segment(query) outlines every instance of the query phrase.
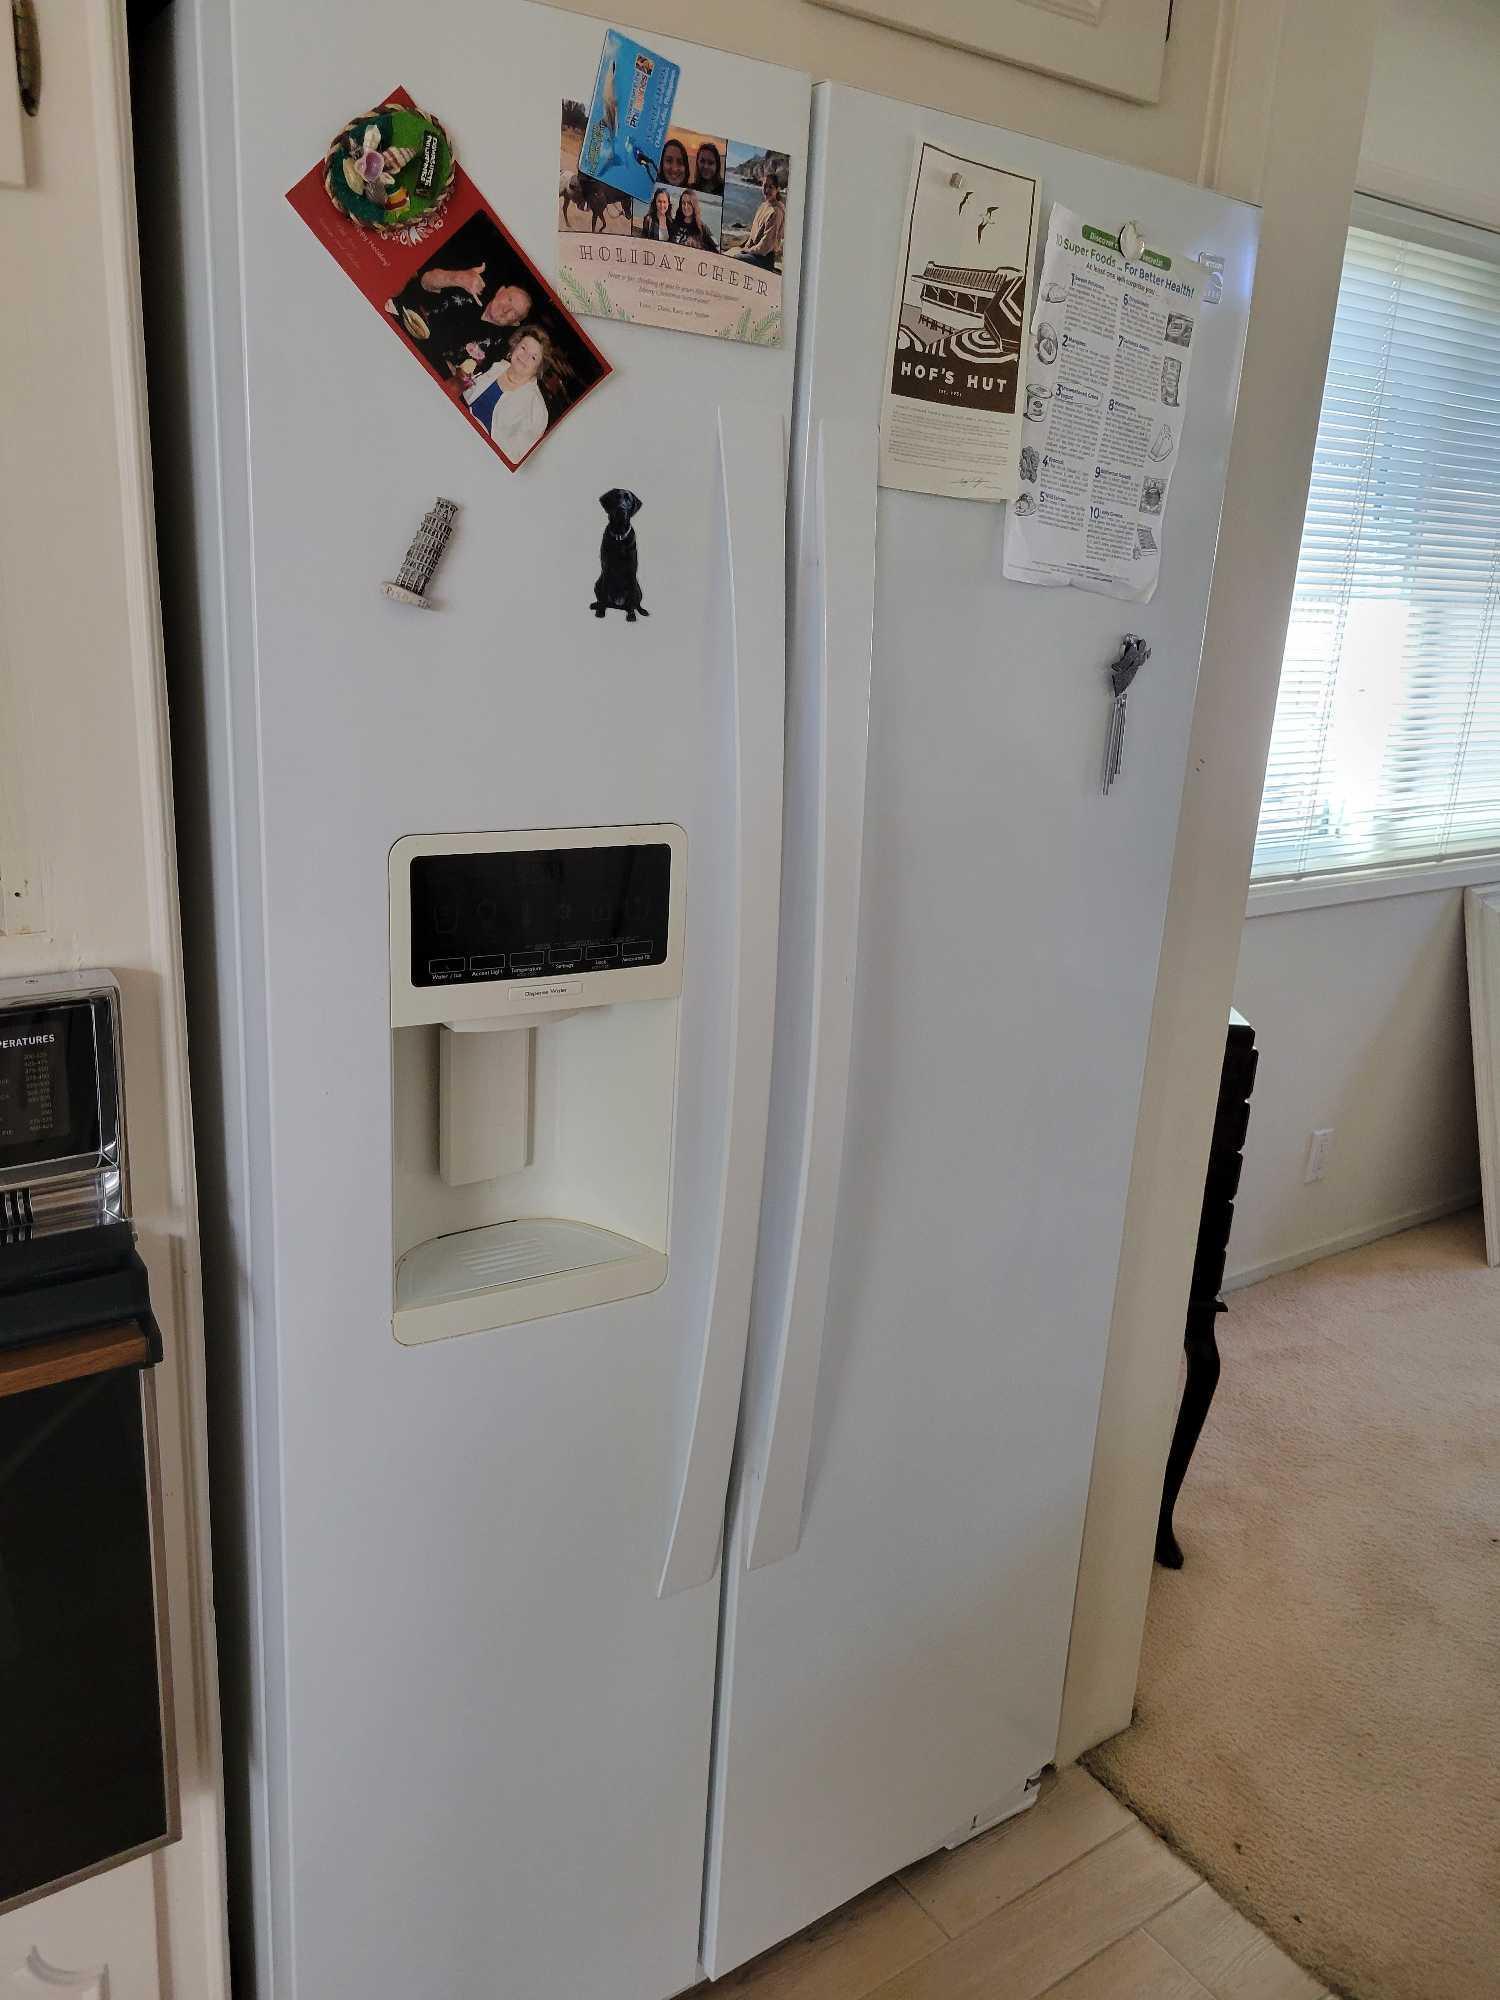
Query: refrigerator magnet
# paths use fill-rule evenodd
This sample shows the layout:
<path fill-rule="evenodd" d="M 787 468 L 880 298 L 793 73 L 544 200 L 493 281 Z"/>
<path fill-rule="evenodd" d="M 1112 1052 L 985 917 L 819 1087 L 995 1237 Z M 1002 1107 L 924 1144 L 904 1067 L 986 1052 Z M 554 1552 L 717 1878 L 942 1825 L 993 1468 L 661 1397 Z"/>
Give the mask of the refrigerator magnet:
<path fill-rule="evenodd" d="M 426 514 L 412 539 L 396 579 L 386 581 L 381 587 L 388 597 L 416 608 L 433 609 L 433 601 L 426 592 L 449 540 L 457 511 L 457 503 L 440 495 Z"/>
<path fill-rule="evenodd" d="M 629 489 L 617 488 L 602 493 L 598 502 L 608 516 L 600 547 L 600 573 L 595 585 L 591 609 L 596 619 L 604 619 L 609 609 L 624 609 L 627 623 L 650 615 L 643 602 L 638 565 L 638 544 L 632 520 L 644 503 Z"/>
<path fill-rule="evenodd" d="M 579 161 L 582 173 L 645 204 L 649 201 L 659 176 L 680 74 L 679 65 L 612 27 L 605 35 Z"/>
<path fill-rule="evenodd" d="M 411 230 L 435 219 L 453 191 L 455 162 L 447 132 L 438 120 L 403 98 L 393 99 L 349 121 L 329 144 L 322 177 L 327 196 L 337 210 L 363 228 Z"/>

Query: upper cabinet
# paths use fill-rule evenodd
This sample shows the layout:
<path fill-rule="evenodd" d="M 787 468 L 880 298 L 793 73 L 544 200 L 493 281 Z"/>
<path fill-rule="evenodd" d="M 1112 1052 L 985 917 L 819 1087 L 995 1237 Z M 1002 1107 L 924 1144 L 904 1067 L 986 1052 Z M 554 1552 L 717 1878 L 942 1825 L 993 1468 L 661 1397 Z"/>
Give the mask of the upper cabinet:
<path fill-rule="evenodd" d="M 1141 103 L 1158 102 L 1172 0 L 810 0 L 810 4 L 824 6 Z"/>

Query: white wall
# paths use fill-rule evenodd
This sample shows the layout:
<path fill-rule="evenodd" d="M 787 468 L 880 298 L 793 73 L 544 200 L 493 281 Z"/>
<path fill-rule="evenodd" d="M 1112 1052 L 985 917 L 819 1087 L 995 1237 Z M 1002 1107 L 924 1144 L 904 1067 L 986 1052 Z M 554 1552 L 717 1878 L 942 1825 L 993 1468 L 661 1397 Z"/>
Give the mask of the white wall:
<path fill-rule="evenodd" d="M 1255 1024 L 1263 1049 L 1229 1260 L 1230 1273 L 1244 1281 L 1476 1200 L 1479 1184 L 1460 891 L 1450 890 L 1277 914 L 1252 913 L 1245 926 L 1235 1001 Z M 1500 229 L 1500 0 L 1387 0 L 1377 41 L 1360 158 L 1359 183 L 1364 190 Z M 1337 1133 L 1325 1181 L 1304 1187 L 1301 1163 L 1311 1129 L 1332 1125 Z"/>
<path fill-rule="evenodd" d="M 1242 1280 L 1410 1224 L 1477 1197 L 1479 1173 L 1468 1019 L 1461 888 L 1254 917 L 1245 927 L 1235 999 L 1256 1029 L 1262 1055 L 1230 1254 L 1230 1275 Z M 1335 1132 L 1323 1181 L 1302 1183 L 1308 1135 L 1323 1126 Z"/>
<path fill-rule="evenodd" d="M 1262 239 L 1174 866 L 1099 1422 L 1058 1751 L 1063 1762 L 1130 1723 L 1152 1568 L 1154 1529 L 1178 1393 L 1182 1326 L 1247 883 L 1360 138 L 1375 21 L 1364 0 L 1245 0 L 1236 17 L 1211 181 L 1226 192 L 1262 201 Z"/>
<path fill-rule="evenodd" d="M 632 0 L 624 13 L 607 17 L 801 69 L 812 75 L 968 117 L 1193 181 L 1203 177 L 1204 156 L 1216 137 L 1228 43 L 1237 8 L 1264 0 L 1187 0 L 1176 6 L 1166 51 L 1161 98 L 1154 105 L 1139 105 L 796 0 Z M 609 9 L 598 0 L 568 0 L 577 11 L 606 17 Z"/>
<path fill-rule="evenodd" d="M 1386 0 L 1376 52 L 1360 162 L 1360 186 L 1367 192 L 1386 195 L 1467 220 L 1500 228 L 1500 0 Z"/>

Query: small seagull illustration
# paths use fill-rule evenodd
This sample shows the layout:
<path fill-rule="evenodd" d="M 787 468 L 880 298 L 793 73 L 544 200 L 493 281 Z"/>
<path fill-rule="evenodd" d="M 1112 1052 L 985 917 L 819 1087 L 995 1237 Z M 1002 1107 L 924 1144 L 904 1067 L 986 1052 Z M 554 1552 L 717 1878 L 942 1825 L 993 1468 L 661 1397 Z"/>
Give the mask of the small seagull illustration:
<path fill-rule="evenodd" d="M 972 190 L 968 190 L 963 194 L 959 203 L 957 213 L 961 215 L 965 207 L 972 196 Z"/>
<path fill-rule="evenodd" d="M 992 219 L 997 212 L 997 205 L 992 205 L 986 211 L 983 218 L 978 225 L 976 235 L 976 243 L 982 242 L 983 233 L 990 224 Z"/>
<path fill-rule="evenodd" d="M 633 147 L 634 159 L 654 180 L 658 177 L 658 163 L 646 154 L 638 147 Z"/>

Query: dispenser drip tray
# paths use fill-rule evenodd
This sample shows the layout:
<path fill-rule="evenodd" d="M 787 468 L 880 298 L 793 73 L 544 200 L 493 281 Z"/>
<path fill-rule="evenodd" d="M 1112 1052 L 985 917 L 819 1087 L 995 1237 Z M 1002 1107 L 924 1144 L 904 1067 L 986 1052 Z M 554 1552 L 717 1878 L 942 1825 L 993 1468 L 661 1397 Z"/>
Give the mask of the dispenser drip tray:
<path fill-rule="evenodd" d="M 524 1218 L 441 1236 L 411 1248 L 397 1263 L 393 1325 L 396 1340 L 408 1345 L 506 1326 L 544 1316 L 617 1301 L 652 1291 L 663 1282 L 668 1262 L 664 1254 L 634 1239 L 594 1226 L 562 1218 Z"/>

